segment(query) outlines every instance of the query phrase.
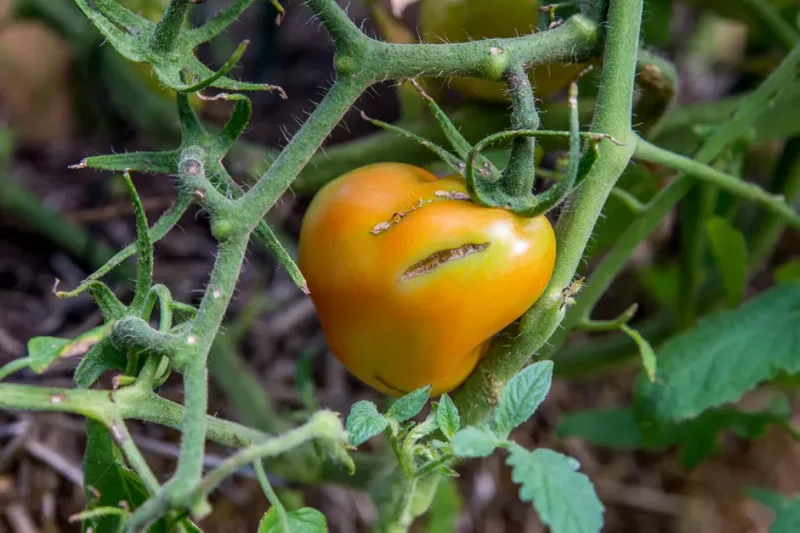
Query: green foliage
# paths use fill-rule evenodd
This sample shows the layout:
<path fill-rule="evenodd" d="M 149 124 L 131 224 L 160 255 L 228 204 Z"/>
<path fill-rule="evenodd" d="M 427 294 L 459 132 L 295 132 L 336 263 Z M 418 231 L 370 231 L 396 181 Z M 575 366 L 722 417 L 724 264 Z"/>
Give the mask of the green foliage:
<path fill-rule="evenodd" d="M 458 431 L 453 438 L 451 444 L 454 454 L 459 457 L 471 458 L 482 457 L 488 457 L 504 441 L 496 433 L 489 428 L 484 426 L 471 426 Z"/>
<path fill-rule="evenodd" d="M 288 512 L 288 529 L 284 527 L 279 519 L 276 508 L 273 506 L 264 516 L 261 521 L 258 528 L 258 533 L 324 533 L 328 531 L 327 522 L 325 516 L 317 510 L 307 507 Z"/>
<path fill-rule="evenodd" d="M 461 425 L 459 413 L 455 405 L 447 394 L 443 394 L 440 399 L 436 409 L 436 421 L 439 429 L 449 441 L 459 430 Z"/>
<path fill-rule="evenodd" d="M 497 409 L 494 416 L 496 432 L 502 435 L 506 435 L 512 430 L 526 421 L 530 418 L 545 398 L 550 388 L 552 380 L 553 363 L 549 361 L 541 361 L 533 364 L 523 370 L 511 379 L 502 391 Z"/>
<path fill-rule="evenodd" d="M 127 467 L 111 437 L 103 426 L 98 422 L 87 420 L 87 441 L 83 462 L 85 493 L 88 510 L 97 507 L 126 507 L 130 512 L 142 504 L 149 496 L 145 486 L 136 474 Z M 117 531 L 120 526 L 120 517 L 111 515 L 107 515 L 83 521 L 84 532 L 90 527 L 94 531 Z M 163 519 L 152 528 L 153 533 L 166 533 L 170 531 L 167 520 Z"/>
<path fill-rule="evenodd" d="M 400 398 L 394 402 L 386 413 L 387 417 L 398 422 L 403 422 L 408 420 L 417 415 L 422 410 L 429 397 L 431 388 L 429 385 L 418 389 Z"/>
<path fill-rule="evenodd" d="M 532 502 L 544 524 L 548 525 L 554 533 L 596 533 L 602 529 L 604 508 L 600 502 L 589 479 L 583 474 L 576 472 L 580 465 L 576 460 L 548 449 L 538 449 L 531 452 L 516 445 L 511 445 L 507 463 L 512 469 L 512 480 L 520 486 L 520 500 Z"/>
<path fill-rule="evenodd" d="M 782 265 L 775 270 L 775 278 L 778 283 L 793 281 L 800 281 L 800 260 L 792 260 Z"/>
<path fill-rule="evenodd" d="M 724 286 L 729 307 L 734 307 L 740 304 L 743 298 L 747 279 L 748 261 L 746 243 L 743 234 L 731 226 L 727 220 L 721 217 L 714 217 L 706 221 L 706 231 L 712 253 L 714 258 Z"/>
<path fill-rule="evenodd" d="M 781 370 L 791 374 L 800 373 L 800 364 L 795 349 L 800 340 L 800 285 L 787 282 L 761 294 L 738 309 L 713 314 L 702 321 L 696 328 L 674 338 L 662 346 L 658 353 L 659 379 L 652 383 L 642 377 L 638 380 L 635 393 L 637 414 L 645 424 L 679 421 L 694 418 L 707 409 L 739 399 L 743 394 L 757 385 L 776 376 Z"/>
<path fill-rule="evenodd" d="M 122 352 L 114 346 L 110 339 L 104 339 L 93 347 L 81 361 L 77 368 L 73 377 L 73 380 L 76 387 L 86 389 L 92 386 L 102 374 L 111 369 L 125 370 L 128 360 L 126 354 Z"/>
<path fill-rule="evenodd" d="M 346 423 L 346 427 L 349 437 L 349 441 L 353 446 L 358 446 L 375 436 L 381 433 L 387 428 L 388 424 L 387 420 L 378 410 L 374 403 L 367 401 L 359 401 L 354 404 L 348 417 Z"/>
<path fill-rule="evenodd" d="M 458 515 L 463 507 L 463 501 L 458 491 L 458 487 L 453 479 L 446 478 L 440 481 L 430 507 L 430 511 L 426 526 L 427 533 L 451 533 L 456 531 Z"/>
<path fill-rule="evenodd" d="M 636 330 L 624 324 L 622 324 L 619 329 L 622 331 L 634 340 L 639 350 L 643 367 L 649 381 L 654 382 L 656 378 L 657 366 L 657 358 L 649 342 Z"/>
<path fill-rule="evenodd" d="M 775 519 L 769 529 L 769 533 L 793 533 L 800 530 L 800 496 L 790 499 L 786 499 L 779 493 L 765 489 L 757 488 L 751 488 L 747 491 L 750 496 L 766 506 L 775 514 Z"/>
<path fill-rule="evenodd" d="M 547 449 L 524 450 L 507 436 L 533 415 L 550 388 L 554 364 L 544 361 L 525 367 L 534 353 L 544 357 L 577 325 L 591 324 L 592 307 L 638 246 L 691 190 L 691 180 L 702 180 L 705 191 L 723 190 L 720 201 L 680 221 L 695 243 L 708 239 L 729 307 L 741 302 L 751 270 L 744 238 L 732 223 L 743 198 L 768 211 L 774 239 L 757 251 L 768 256 L 783 225 L 800 226 L 788 186 L 768 192 L 739 178 L 750 146 L 797 130 L 797 120 L 784 109 L 795 109 L 800 52 L 796 32 L 769 3 L 751 3 L 760 21 L 790 53 L 756 90 L 741 99 L 723 103 L 712 118 L 680 114 L 658 124 L 672 100 L 676 83 L 673 65 L 640 49 L 641 0 L 615 0 L 570 7 L 569 18 L 552 30 L 515 38 L 444 45 L 442 54 L 427 45 L 393 46 L 365 37 L 333 0 L 309 0 L 308 5 L 335 41 L 337 80 L 312 116 L 248 193 L 240 190 L 223 164 L 251 118 L 251 101 L 239 93 L 213 97 L 235 102 L 229 121 L 219 130 L 209 134 L 189 103 L 190 94 L 211 87 L 229 90 L 281 90 L 272 86 L 237 81 L 226 77 L 245 52 L 244 42 L 216 73 L 198 61 L 195 48 L 222 33 L 253 1 L 237 0 L 200 28 L 187 24 L 191 0 L 172 0 L 158 23 L 136 14 L 112 0 L 74 0 L 114 49 L 132 61 L 150 64 L 162 85 L 179 92 L 176 99 L 181 127 L 181 146 L 165 151 L 90 157 L 77 166 L 124 172 L 136 216 L 137 242 L 119 253 L 65 298 L 86 291 L 95 299 L 107 322 L 103 335 L 74 339 L 36 338 L 29 345 L 29 358 L 0 369 L 1 376 L 28 366 L 39 373 L 72 350 L 94 344 L 75 373 L 76 389 L 41 389 L 13 384 L 0 384 L 0 407 L 58 410 L 92 416 L 84 465 L 91 509 L 81 516 L 87 527 L 111 531 L 124 520 L 128 529 L 170 530 L 176 510 L 200 518 L 209 512 L 208 493 L 237 468 L 279 455 L 307 459 L 301 450 L 311 448 L 353 472 L 354 462 L 343 447 L 345 438 L 357 446 L 384 432 L 399 465 L 382 488 L 389 492 L 380 521 L 403 532 L 435 499 L 443 507 L 441 520 L 430 520 L 431 531 L 452 526 L 459 503 L 452 483 L 440 484 L 458 458 L 483 457 L 502 447 L 523 501 L 530 501 L 553 533 L 599 532 L 604 511 L 590 482 L 573 459 Z M 478 143 L 470 143 L 432 98 L 422 94 L 456 154 L 450 154 L 414 132 L 404 134 L 433 150 L 466 178 L 472 202 L 536 216 L 562 204 L 557 227 L 558 253 L 550 285 L 540 300 L 499 338 L 454 399 L 444 394 L 424 421 L 414 421 L 429 400 L 430 386 L 401 397 L 382 415 L 371 401 L 354 404 L 344 430 L 336 414 L 320 410 L 299 428 L 279 419 L 277 435 L 267 435 L 208 416 L 207 355 L 226 313 L 252 234 L 264 241 L 303 289 L 306 285 L 292 258 L 263 219 L 358 98 L 372 83 L 431 75 L 480 76 L 507 82 L 512 105 L 511 130 L 480 132 Z M 634 329 L 611 320 L 638 344 L 646 372 L 637 383 L 636 408 L 573 415 L 562 422 L 558 432 L 608 446 L 655 449 L 678 445 L 684 465 L 692 466 L 716 451 L 723 430 L 754 439 L 776 424 L 793 434 L 785 402 L 763 412 L 745 412 L 722 406 L 779 373 L 800 374 L 794 347 L 799 343 L 800 287 L 786 282 L 737 309 L 714 314 L 659 348 L 657 373 L 654 350 Z M 167 287 L 152 286 L 153 244 L 170 231 L 194 201 L 209 214 L 212 234 L 219 243 L 217 259 L 199 309 L 173 301 Z M 566 60 L 577 63 L 602 59 L 603 70 L 590 131 L 579 132 L 577 84 L 570 87 L 568 131 L 540 130 L 537 103 L 523 67 Z M 177 472 L 161 487 L 132 441 L 117 437 L 132 472 L 104 428 L 129 417 L 181 427 L 182 437 Z M 178 201 L 150 228 L 128 170 L 173 175 L 178 183 Z M 533 190 L 536 155 L 532 139 L 569 139 L 568 167 L 556 184 L 544 191 Z M 685 323 L 693 323 L 701 284 L 675 284 L 675 276 L 653 270 L 645 275 L 656 299 L 672 309 L 688 309 Z M 269 487 L 264 489 L 273 504 L 258 531 L 326 531 L 325 517 L 311 508 L 286 513 Z M 136 252 L 138 259 L 135 296 L 128 308 L 99 279 Z M 598 250 L 611 246 L 581 296 L 572 285 L 594 231 Z M 245 448 L 208 473 L 202 472 L 206 437 Z M 695 158 L 681 157 L 635 134 L 633 114 L 650 140 L 678 131 Z M 182 375 L 185 394 L 183 407 L 155 395 L 170 366 Z M 776 504 L 775 531 L 797 530 L 795 500 Z M 115 393 L 87 390 L 104 371 L 115 368 L 126 372 Z M 507 166 L 502 171 L 481 151 L 510 140 Z M 651 164 L 679 169 L 683 174 L 666 185 L 651 165 L 628 166 L 633 156 Z M 307 366 L 297 370 L 306 409 L 316 409 Z M 331 469 L 304 461 L 300 481 L 320 481 Z M 646 24 L 644 35 L 651 43 L 664 42 L 663 25 Z M 672 3 L 656 1 L 652 13 L 668 14 Z M 158 329 L 148 322 L 156 301 L 160 307 Z M 795 278 L 793 266 L 775 272 L 778 279 Z M 710 285 L 710 308 L 718 307 L 716 288 Z M 635 79 L 643 95 L 632 109 Z M 580 186 L 573 202 L 562 201 Z M 706 220 L 713 211 L 726 216 Z M 603 212 L 608 223 L 595 224 Z M 184 520 L 182 529 L 197 530 Z"/>
<path fill-rule="evenodd" d="M 679 446 L 681 464 L 686 468 L 693 468 L 709 457 L 719 453 L 719 441 L 722 434 L 729 431 L 742 438 L 749 439 L 761 438 L 772 426 L 779 426 L 797 438 L 798 434 L 790 425 L 791 410 L 785 397 L 777 396 L 768 410 L 751 412 L 730 408 L 717 408 L 706 411 L 694 419 L 676 423 L 660 425 L 643 429 L 639 426 L 631 406 L 592 411 L 587 411 L 568 414 L 560 420 L 556 431 L 558 436 L 564 438 L 573 437 L 582 439 L 592 445 L 623 449 L 641 449 L 653 451 L 662 451 L 669 446 Z"/>

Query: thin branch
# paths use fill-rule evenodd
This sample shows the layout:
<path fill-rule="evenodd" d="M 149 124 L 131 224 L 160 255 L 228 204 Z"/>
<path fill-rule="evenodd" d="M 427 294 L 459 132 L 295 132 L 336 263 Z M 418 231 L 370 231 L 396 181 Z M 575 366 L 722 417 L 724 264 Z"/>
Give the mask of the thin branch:
<path fill-rule="evenodd" d="M 800 215 L 786 201 L 783 195 L 774 195 L 767 192 L 755 184 L 743 181 L 733 176 L 717 170 L 711 167 L 689 158 L 658 147 L 638 137 L 634 157 L 651 162 L 668 166 L 684 172 L 688 175 L 760 205 L 772 213 L 780 217 L 793 228 L 800 229 Z"/>

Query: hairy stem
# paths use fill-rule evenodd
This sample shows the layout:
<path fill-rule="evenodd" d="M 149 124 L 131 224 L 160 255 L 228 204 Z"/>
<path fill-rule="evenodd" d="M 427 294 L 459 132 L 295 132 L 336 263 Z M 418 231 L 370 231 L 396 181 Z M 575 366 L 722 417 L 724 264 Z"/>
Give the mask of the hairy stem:
<path fill-rule="evenodd" d="M 599 150 L 598 158 L 583 185 L 560 217 L 556 230 L 558 251 L 554 272 L 547 289 L 540 299 L 522 318 L 516 334 L 509 335 L 495 344 L 476 370 L 456 395 L 455 401 L 461 413 L 463 424 L 473 424 L 484 420 L 496 402 L 501 386 L 514 376 L 545 343 L 557 328 L 563 317 L 562 292 L 571 282 L 579 265 L 595 223 L 609 194 L 633 153 L 633 136 L 630 123 L 633 89 L 642 7 L 642 0 L 610 0 L 603 71 L 596 112 L 591 131 L 611 135 L 624 144 L 603 143 Z"/>

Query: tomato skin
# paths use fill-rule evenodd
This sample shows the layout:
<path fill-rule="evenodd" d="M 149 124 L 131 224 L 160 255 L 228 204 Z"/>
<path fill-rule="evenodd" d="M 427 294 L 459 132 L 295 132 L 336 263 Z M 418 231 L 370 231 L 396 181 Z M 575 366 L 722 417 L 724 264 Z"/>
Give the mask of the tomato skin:
<path fill-rule="evenodd" d="M 481 207 L 465 199 L 465 184 L 460 177 L 439 178 L 420 168 L 398 163 L 382 163 L 359 168 L 327 184 L 312 201 L 304 220 L 299 243 L 299 267 L 304 274 L 331 351 L 356 377 L 377 390 L 397 397 L 430 383 L 434 396 L 452 390 L 466 379 L 487 349 L 492 336 L 523 314 L 539 297 L 549 281 L 555 261 L 555 239 L 552 227 L 544 216 L 528 220 L 501 209 Z M 442 250 L 461 250 L 464 256 L 444 262 L 418 275 L 409 275 L 410 268 Z M 463 199 L 452 198 L 454 191 Z"/>
<path fill-rule="evenodd" d="M 423 0 L 420 7 L 419 24 L 423 41 L 428 43 L 461 42 L 486 38 L 505 38 L 532 33 L 539 25 L 539 0 Z M 584 68 L 578 64 L 549 64 L 540 66 L 528 72 L 537 98 L 544 98 L 564 88 Z M 473 99 L 494 102 L 507 102 L 506 88 L 503 83 L 472 78 L 454 77 L 449 84 L 464 95 Z"/>

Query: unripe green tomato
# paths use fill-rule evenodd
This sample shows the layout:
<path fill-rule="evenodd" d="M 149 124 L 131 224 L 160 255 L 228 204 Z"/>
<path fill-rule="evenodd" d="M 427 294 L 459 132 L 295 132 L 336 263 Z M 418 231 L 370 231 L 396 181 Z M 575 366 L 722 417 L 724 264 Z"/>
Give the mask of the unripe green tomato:
<path fill-rule="evenodd" d="M 507 38 L 533 33 L 539 25 L 539 0 L 423 0 L 420 9 L 419 24 L 423 42 L 431 43 L 458 42 L 488 38 Z M 529 73 L 537 98 L 544 98 L 564 88 L 583 68 L 578 64 L 549 64 L 538 66 Z M 504 83 L 471 78 L 454 77 L 449 85 L 469 98 L 487 101 L 502 102 L 507 100 Z"/>

